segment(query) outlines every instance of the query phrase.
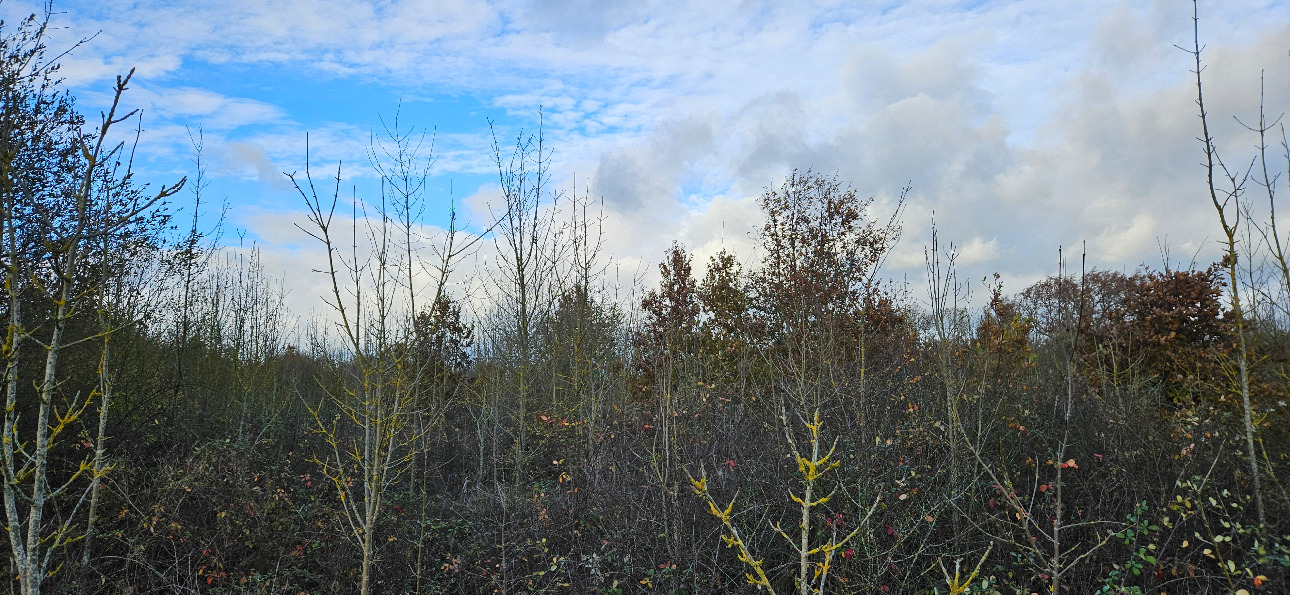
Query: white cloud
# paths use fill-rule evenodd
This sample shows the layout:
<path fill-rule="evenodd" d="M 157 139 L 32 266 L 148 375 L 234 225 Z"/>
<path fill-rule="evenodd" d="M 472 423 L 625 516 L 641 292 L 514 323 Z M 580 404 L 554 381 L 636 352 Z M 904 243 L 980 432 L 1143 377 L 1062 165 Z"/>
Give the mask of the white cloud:
<path fill-rule="evenodd" d="M 236 175 L 248 178 L 253 178 L 258 182 L 285 189 L 289 187 L 289 181 L 283 173 L 283 169 L 269 159 L 264 147 L 252 142 L 228 142 L 226 145 L 228 153 L 226 157 L 226 166 Z"/>
<path fill-rule="evenodd" d="M 286 71 L 336 85 L 406 90 L 426 96 L 467 94 L 531 127 L 541 104 L 556 177 L 566 189 L 576 178 L 604 199 L 609 249 L 648 276 L 671 239 L 680 239 L 702 259 L 724 244 L 752 259 L 756 195 L 795 168 L 838 174 L 875 199 L 874 218 L 890 212 L 902 186 L 912 182 L 904 244 L 889 262 L 893 274 L 921 278 L 923 244 L 934 212 L 944 239 L 960 241 L 965 279 L 998 270 L 1017 283 L 1051 272 L 1056 248 L 1088 241 L 1092 265 L 1119 268 L 1157 259 L 1157 238 L 1166 234 L 1190 256 L 1216 228 L 1204 192 L 1188 56 L 1172 46 L 1191 43 L 1189 7 L 1175 2 L 981 2 L 968 9 L 937 0 L 861 6 L 844 3 L 708 3 L 661 0 L 642 3 L 484 1 L 358 3 L 279 0 L 218 5 L 144 0 L 127 12 L 101 3 L 68 3 L 66 39 L 103 31 L 65 63 L 70 84 L 87 87 L 138 63 L 141 83 L 135 100 L 155 118 L 144 147 L 176 158 L 185 154 L 184 123 L 203 121 L 220 175 L 272 183 L 274 172 L 299 170 L 303 161 L 304 118 L 270 99 L 231 97 L 170 79 L 195 63 L 267 77 Z M 1244 162 L 1253 142 L 1229 116 L 1252 118 L 1257 111 L 1260 70 L 1266 68 L 1266 102 L 1274 116 L 1290 105 L 1290 73 L 1284 65 L 1290 10 L 1283 1 L 1202 2 L 1201 34 L 1208 44 L 1207 94 L 1216 139 L 1231 162 Z M 364 176 L 368 131 L 337 108 L 309 128 L 316 173 L 345 159 L 348 175 Z M 476 175 L 489 172 L 489 135 L 481 129 L 440 137 L 438 172 Z M 473 220 L 482 221 L 496 188 L 460 190 Z"/>
<path fill-rule="evenodd" d="M 959 249 L 956 263 L 963 266 L 968 266 L 985 264 L 987 266 L 999 257 L 998 240 L 993 238 L 986 242 L 980 236 L 971 238 Z"/>

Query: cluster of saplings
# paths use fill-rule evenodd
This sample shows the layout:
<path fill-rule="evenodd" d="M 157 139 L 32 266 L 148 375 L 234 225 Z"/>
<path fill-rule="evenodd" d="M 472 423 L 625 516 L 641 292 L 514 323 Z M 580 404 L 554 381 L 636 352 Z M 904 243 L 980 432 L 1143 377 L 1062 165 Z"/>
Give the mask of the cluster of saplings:
<path fill-rule="evenodd" d="M 1273 218 L 1253 219 L 1251 187 L 1275 200 L 1275 176 L 1227 173 L 1204 132 L 1211 199 L 1227 235 L 1226 258 L 1210 267 L 1086 271 L 1077 253 L 1055 258 L 1054 276 L 1008 295 L 995 278 L 975 288 L 956 277 L 953 247 L 928 246 L 926 290 L 881 281 L 881 266 L 900 235 L 899 216 L 874 218 L 871 202 L 835 178 L 801 171 L 762 194 L 758 260 L 744 263 L 724 250 L 698 267 L 680 244 L 663 254 L 658 287 L 637 293 L 614 282 L 591 199 L 552 190 L 541 134 L 493 146 L 504 200 L 479 234 L 424 228 L 426 164 L 419 136 L 394 126 L 371 149 L 370 164 L 384 183 L 375 197 L 344 196 L 344 170 L 290 175 L 309 214 L 299 227 L 326 252 L 325 291 L 313 322 L 287 313 L 282 285 L 265 272 L 254 249 L 220 247 L 200 224 L 202 178 L 153 190 L 131 179 L 135 116 L 113 110 L 88 124 L 63 91 L 41 42 L 46 21 L 35 17 L 0 34 L 0 262 L 3 266 L 5 389 L 3 492 L 8 561 L 0 570 L 5 590 L 35 593 L 1172 593 L 1284 591 L 1290 583 L 1287 400 L 1289 276 Z"/>

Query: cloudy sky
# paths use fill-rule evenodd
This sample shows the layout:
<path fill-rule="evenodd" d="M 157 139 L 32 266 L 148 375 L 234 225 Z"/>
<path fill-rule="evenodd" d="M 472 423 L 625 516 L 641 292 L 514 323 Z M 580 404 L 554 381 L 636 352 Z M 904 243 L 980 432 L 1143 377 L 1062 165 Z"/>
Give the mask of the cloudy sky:
<path fill-rule="evenodd" d="M 504 141 L 538 126 L 539 107 L 558 185 L 604 199 L 606 240 L 622 271 L 649 271 L 674 238 L 704 258 L 724 246 L 755 260 L 756 195 L 797 167 L 837 175 L 874 200 L 874 216 L 885 216 L 902 186 L 912 184 L 902 242 L 888 264 L 889 276 L 920 281 L 933 212 L 943 238 L 958 244 L 964 279 L 999 271 L 1013 291 L 1055 270 L 1058 248 L 1087 244 L 1090 263 L 1115 270 L 1160 264 L 1163 244 L 1177 261 L 1212 258 L 1218 229 L 1205 193 L 1190 56 L 1173 46 L 1192 44 L 1190 2 L 924 0 L 907 2 L 641 1 L 552 0 L 545 2 L 466 0 L 351 2 L 339 0 L 229 0 L 224 2 L 61 0 L 55 4 L 53 48 L 92 36 L 62 62 L 65 81 L 87 110 L 103 106 L 114 75 L 138 68 L 127 103 L 144 110 L 140 176 L 160 184 L 193 173 L 191 135 L 202 129 L 207 176 L 206 201 L 229 204 L 227 225 L 261 246 L 272 274 L 285 276 L 297 308 L 314 298 L 316 246 L 291 224 L 303 221 L 302 203 L 281 173 L 304 170 L 306 132 L 316 166 L 345 164 L 344 175 L 367 193 L 373 175 L 365 153 L 372 135 L 394 119 L 435 133 L 429 224 L 440 223 L 452 199 L 478 224 L 497 191 L 489 121 Z M 1261 74 L 1267 109 L 1274 117 L 1290 106 L 1290 6 L 1279 0 L 1208 0 L 1200 3 L 1209 105 L 1217 137 L 1229 162 L 1245 164 L 1256 142 L 1233 118 L 1257 120 Z M 0 6 L 7 20 L 41 5 L 10 0 Z"/>

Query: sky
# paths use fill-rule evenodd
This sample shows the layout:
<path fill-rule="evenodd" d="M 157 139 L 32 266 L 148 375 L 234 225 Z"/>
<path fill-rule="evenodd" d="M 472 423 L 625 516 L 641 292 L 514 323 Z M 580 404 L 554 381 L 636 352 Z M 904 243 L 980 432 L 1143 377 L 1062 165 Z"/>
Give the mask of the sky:
<path fill-rule="evenodd" d="M 797 168 L 837 176 L 873 201 L 869 216 L 885 220 L 907 184 L 902 240 L 886 263 L 886 276 L 921 285 L 933 218 L 942 242 L 956 245 L 960 278 L 975 281 L 997 271 L 1010 292 L 1056 272 L 1058 250 L 1086 250 L 1090 266 L 1120 270 L 1183 264 L 1215 260 L 1220 231 L 1205 188 L 1191 56 L 1174 45 L 1192 45 L 1191 2 L 923 0 L 904 2 L 473 0 L 350 2 L 338 0 L 228 0 L 224 2 L 65 0 L 55 2 L 49 46 L 58 50 L 87 38 L 61 61 L 65 85 L 91 114 L 107 105 L 114 76 L 137 69 L 123 103 L 143 113 L 136 176 L 157 185 L 194 175 L 194 139 L 200 134 L 205 171 L 201 220 L 208 227 L 224 211 L 224 242 L 258 245 L 269 274 L 283 278 L 293 310 L 319 304 L 321 249 L 294 225 L 305 223 L 304 204 L 284 173 L 304 171 L 307 147 L 313 171 L 333 175 L 339 161 L 346 185 L 371 196 L 375 177 L 368 154 L 373 141 L 395 122 L 434 139 L 426 225 L 443 225 L 451 204 L 477 232 L 499 197 L 492 146 L 541 129 L 550 148 L 553 186 L 603 201 L 605 243 L 618 279 L 649 284 L 663 252 L 674 239 L 695 253 L 698 268 L 722 247 L 756 262 L 757 196 Z M 1207 98 L 1214 135 L 1227 161 L 1242 168 L 1256 153 L 1256 139 L 1236 120 L 1257 121 L 1261 96 L 1272 119 L 1290 107 L 1290 7 L 1282 0 L 1200 1 Z M 10 0 L 0 5 L 5 21 L 42 8 L 39 3 Z M 176 202 L 182 217 L 192 217 L 191 192 Z"/>

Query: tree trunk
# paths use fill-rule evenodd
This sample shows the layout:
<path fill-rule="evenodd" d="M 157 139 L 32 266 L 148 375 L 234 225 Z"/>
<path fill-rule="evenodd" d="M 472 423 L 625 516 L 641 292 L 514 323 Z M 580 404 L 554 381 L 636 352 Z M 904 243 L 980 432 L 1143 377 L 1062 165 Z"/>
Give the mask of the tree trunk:
<path fill-rule="evenodd" d="M 93 475 L 91 484 L 90 503 L 86 527 L 85 544 L 81 561 L 82 565 L 88 565 L 90 560 L 94 528 L 97 518 L 101 480 L 104 469 L 105 444 L 108 415 L 112 394 L 112 386 L 109 373 L 110 359 L 110 336 L 105 334 L 100 369 L 100 388 L 101 396 L 99 416 L 92 470 Z M 106 333 L 106 324 L 103 329 Z"/>

